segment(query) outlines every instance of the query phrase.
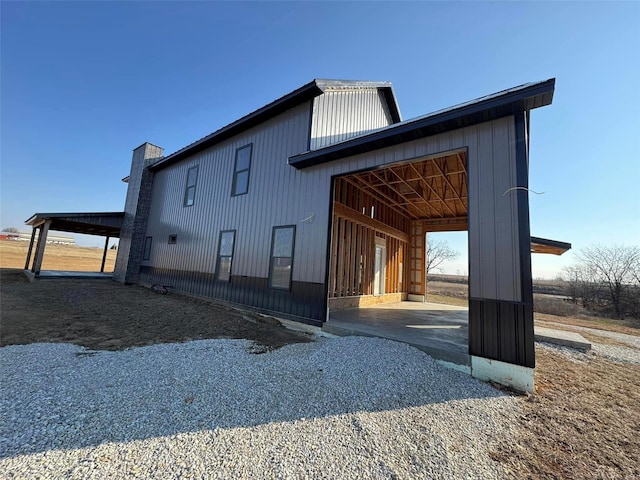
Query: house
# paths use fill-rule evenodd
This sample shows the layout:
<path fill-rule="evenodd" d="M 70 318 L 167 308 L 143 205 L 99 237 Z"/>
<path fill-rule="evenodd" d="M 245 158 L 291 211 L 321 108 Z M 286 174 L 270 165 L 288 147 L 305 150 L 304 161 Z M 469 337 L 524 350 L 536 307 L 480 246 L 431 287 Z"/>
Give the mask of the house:
<path fill-rule="evenodd" d="M 425 301 L 425 233 L 430 232 L 468 230 L 469 243 L 469 353 L 478 365 L 515 369 L 533 382 L 534 350 L 531 250 L 560 252 L 567 244 L 532 238 L 529 230 L 528 171 L 530 110 L 552 103 L 555 79 L 540 82 L 526 84 L 424 116 L 403 121 L 391 83 L 324 80 L 313 81 L 170 155 L 164 155 L 163 149 L 146 142 L 134 150 L 124 211 L 118 233 L 120 240 L 113 279 L 123 283 L 160 284 L 188 294 L 219 299 L 284 318 L 321 326 L 332 310 L 379 302 Z M 36 215 L 32 227 L 48 219 Z"/>

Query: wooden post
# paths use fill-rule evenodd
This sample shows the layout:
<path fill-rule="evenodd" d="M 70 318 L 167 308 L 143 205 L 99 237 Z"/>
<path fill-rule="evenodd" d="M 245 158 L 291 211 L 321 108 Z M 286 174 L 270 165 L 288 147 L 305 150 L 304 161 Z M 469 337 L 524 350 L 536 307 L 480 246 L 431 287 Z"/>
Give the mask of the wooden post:
<path fill-rule="evenodd" d="M 425 281 L 426 277 L 425 272 L 426 268 L 425 261 L 425 231 L 423 223 L 419 221 L 412 221 L 411 226 L 410 257 L 410 280 L 408 292 L 415 296 L 413 301 L 425 301 Z"/>
<path fill-rule="evenodd" d="M 40 273 L 42 263 L 46 244 L 46 240 L 51 222 L 50 218 L 39 228 L 41 228 L 39 236 L 38 243 L 34 260 L 32 271 L 37 277 Z"/>
<path fill-rule="evenodd" d="M 108 247 L 109 239 L 110 239 L 109 236 L 107 236 L 105 241 L 105 245 L 103 254 L 101 266 L 100 273 L 103 273 L 105 264 Z"/>
<path fill-rule="evenodd" d="M 27 270 L 29 269 L 29 266 L 31 258 L 33 246 L 35 241 L 36 227 L 32 227 L 32 233 L 28 250 L 24 269 Z"/>

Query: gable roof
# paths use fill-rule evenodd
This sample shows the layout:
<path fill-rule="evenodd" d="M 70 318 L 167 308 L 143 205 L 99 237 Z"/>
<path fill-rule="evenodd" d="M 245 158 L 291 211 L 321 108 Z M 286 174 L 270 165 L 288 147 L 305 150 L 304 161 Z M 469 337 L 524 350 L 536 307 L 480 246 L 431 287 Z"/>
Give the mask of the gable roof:
<path fill-rule="evenodd" d="M 299 154 L 289 158 L 289 165 L 299 169 L 394 145 L 469 126 L 526 111 L 551 104 L 555 87 L 555 77 L 544 81 L 524 84 L 445 109 L 379 129 L 371 133 L 349 139 L 320 149 Z"/>
<path fill-rule="evenodd" d="M 158 170 L 219 143 L 262 123 L 288 110 L 323 94 L 328 89 L 345 88 L 376 88 L 382 90 L 394 123 L 401 122 L 400 111 L 390 82 L 314 79 L 312 81 L 255 111 L 224 127 L 163 158 L 149 167 L 152 170 Z"/>

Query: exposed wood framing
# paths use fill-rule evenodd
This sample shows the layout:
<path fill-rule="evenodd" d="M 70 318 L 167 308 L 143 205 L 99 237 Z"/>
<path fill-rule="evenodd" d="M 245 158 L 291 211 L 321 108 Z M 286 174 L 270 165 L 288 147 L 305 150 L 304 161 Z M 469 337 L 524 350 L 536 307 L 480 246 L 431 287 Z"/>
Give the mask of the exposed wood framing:
<path fill-rule="evenodd" d="M 468 208 L 466 152 L 455 152 L 440 157 L 400 164 L 396 164 L 381 168 L 358 173 L 343 177 L 338 181 L 349 184 L 384 204 L 393 211 L 412 220 L 444 218 L 444 219 L 466 217 Z M 348 204 L 347 198 L 336 199 L 341 203 Z"/>
<path fill-rule="evenodd" d="M 383 233 L 388 236 L 393 237 L 407 243 L 409 242 L 409 235 L 395 228 L 389 226 L 375 219 L 373 219 L 349 207 L 338 203 L 334 203 L 334 214 L 340 217 L 351 221 L 379 232 Z"/>
<path fill-rule="evenodd" d="M 386 240 L 385 294 L 406 293 L 425 295 L 425 234 L 429 232 L 466 230 L 468 206 L 466 152 L 454 152 L 440 157 L 400 164 L 394 164 L 381 168 L 343 176 L 335 180 L 333 213 L 334 217 L 331 243 L 329 298 L 354 297 L 373 294 L 375 251 L 376 238 Z"/>
<path fill-rule="evenodd" d="M 430 220 L 426 220 L 422 221 L 423 227 L 426 233 L 435 232 L 462 231 L 468 230 L 468 220 L 466 216 L 462 217 L 457 217 L 453 219 Z"/>
<path fill-rule="evenodd" d="M 416 295 L 425 295 L 425 255 L 425 239 L 426 233 L 421 222 L 413 222 L 411 226 L 411 255 L 410 276 L 409 293 Z"/>

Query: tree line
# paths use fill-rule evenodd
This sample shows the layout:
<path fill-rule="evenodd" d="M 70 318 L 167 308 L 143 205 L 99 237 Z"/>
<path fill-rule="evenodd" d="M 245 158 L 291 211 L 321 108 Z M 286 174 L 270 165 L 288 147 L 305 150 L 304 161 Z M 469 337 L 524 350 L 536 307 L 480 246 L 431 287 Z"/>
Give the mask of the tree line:
<path fill-rule="evenodd" d="M 563 271 L 563 279 L 567 282 L 568 294 L 572 302 L 592 312 L 617 318 L 631 318 L 640 319 L 640 248 L 636 246 L 604 246 L 596 245 L 584 249 L 576 255 L 577 263 Z"/>

